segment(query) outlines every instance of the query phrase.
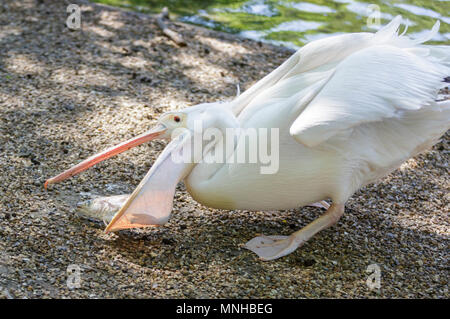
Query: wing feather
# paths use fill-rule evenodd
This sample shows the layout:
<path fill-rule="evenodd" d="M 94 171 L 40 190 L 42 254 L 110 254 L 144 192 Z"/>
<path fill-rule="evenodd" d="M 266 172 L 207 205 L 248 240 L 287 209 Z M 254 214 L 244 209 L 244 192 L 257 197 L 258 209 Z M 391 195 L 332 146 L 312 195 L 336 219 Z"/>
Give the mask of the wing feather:
<path fill-rule="evenodd" d="M 310 147 L 316 146 L 335 136 L 342 134 L 347 136 L 352 128 L 365 123 L 381 121 L 388 118 L 401 118 L 405 112 L 417 110 L 432 105 L 437 95 L 438 90 L 443 86 L 443 79 L 450 74 L 450 69 L 425 46 L 417 47 L 418 41 L 405 39 L 401 36 L 394 35 L 393 39 L 383 44 L 374 45 L 352 54 L 343 60 L 335 69 L 334 73 L 322 89 L 295 120 L 290 128 L 290 134 L 299 142 Z M 381 36 L 386 38 L 386 32 L 382 31 Z M 430 33 L 436 33 L 436 27 Z M 420 40 L 428 40 L 428 36 Z"/>
<path fill-rule="evenodd" d="M 282 82 L 289 83 L 285 80 L 291 79 L 296 76 L 302 74 L 304 78 L 308 78 L 310 73 L 314 75 L 310 76 L 317 81 L 324 80 L 331 74 L 325 71 L 333 71 L 339 63 L 352 54 L 360 50 L 376 45 L 395 42 L 397 46 L 403 46 L 410 47 L 416 44 L 407 38 L 397 35 L 402 20 L 402 16 L 397 16 L 387 25 L 382 29 L 376 33 L 354 33 L 339 35 L 317 40 L 309 43 L 300 49 L 281 65 L 276 69 L 255 84 L 229 104 L 234 113 L 237 117 L 245 108 L 255 104 L 255 100 L 264 95 L 266 100 L 271 100 L 266 91 Z M 296 92 L 306 88 L 310 81 L 304 81 L 304 85 L 299 84 L 296 89 Z M 319 79 L 316 77 L 319 72 L 324 76 Z"/>

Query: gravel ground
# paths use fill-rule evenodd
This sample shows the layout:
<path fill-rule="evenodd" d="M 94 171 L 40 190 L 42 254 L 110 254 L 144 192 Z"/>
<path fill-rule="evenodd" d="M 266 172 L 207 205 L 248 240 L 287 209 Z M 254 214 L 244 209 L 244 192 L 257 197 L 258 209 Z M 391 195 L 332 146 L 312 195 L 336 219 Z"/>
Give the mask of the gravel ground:
<path fill-rule="evenodd" d="M 65 25 L 67 5 L 74 1 L 1 1 L 0 6 L 0 205 L 0 298 L 146 298 L 151 297 L 214 298 L 218 297 L 303 298 L 329 297 L 334 298 L 448 298 L 449 257 L 449 134 L 431 150 L 409 161 L 388 177 L 356 193 L 348 203 L 346 213 L 336 227 L 323 231 L 291 255 L 272 262 L 263 262 L 240 246 L 258 233 L 289 234 L 316 219 L 323 211 L 310 207 L 278 212 L 223 211 L 206 208 L 193 201 L 181 184 L 175 196 L 173 216 L 165 227 L 104 234 L 104 224 L 78 216 L 75 209 L 76 202 L 92 196 L 131 193 L 165 145 L 156 141 L 124 153 L 46 191 L 43 187 L 43 181 L 100 150 L 145 131 L 165 111 L 209 101 L 233 98 L 237 82 L 245 89 L 291 55 L 287 50 L 180 23 L 170 25 L 189 41 L 188 47 L 178 47 L 160 33 L 152 17 L 85 3 L 82 7 L 82 29 L 71 32 Z M 372 290 L 365 284 L 369 274 L 366 270 L 373 263 L 381 268 L 381 287 Z M 75 264 L 81 268 L 80 287 L 69 289 L 67 267 Z"/>

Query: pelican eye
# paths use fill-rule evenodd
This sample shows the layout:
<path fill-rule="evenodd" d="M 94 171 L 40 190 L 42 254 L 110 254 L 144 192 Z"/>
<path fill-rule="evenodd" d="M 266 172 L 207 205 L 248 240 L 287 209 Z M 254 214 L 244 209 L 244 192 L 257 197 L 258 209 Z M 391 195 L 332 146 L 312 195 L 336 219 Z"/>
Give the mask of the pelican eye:
<path fill-rule="evenodd" d="M 179 116 L 174 116 L 174 118 L 173 118 L 175 122 L 180 122 L 181 120 Z"/>

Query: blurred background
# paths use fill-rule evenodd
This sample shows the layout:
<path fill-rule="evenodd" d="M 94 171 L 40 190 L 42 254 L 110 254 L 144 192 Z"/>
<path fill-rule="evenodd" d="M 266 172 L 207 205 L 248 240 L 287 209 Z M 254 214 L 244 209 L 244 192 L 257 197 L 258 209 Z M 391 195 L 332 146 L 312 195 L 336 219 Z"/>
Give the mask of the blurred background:
<path fill-rule="evenodd" d="M 213 29 L 237 34 L 249 38 L 286 46 L 295 49 L 310 41 L 331 35 L 344 33 L 376 30 L 379 26 L 375 25 L 367 26 L 367 19 L 378 10 L 382 26 L 398 14 L 403 16 L 405 24 L 409 25 L 409 34 L 416 37 L 430 29 L 437 20 L 441 21 L 440 33 L 433 38 L 433 43 L 450 43 L 450 0 L 310 0 L 306 1 L 292 0 L 248 0 L 244 1 L 210 0 L 171 0 L 167 1 L 147 0 L 98 0 L 95 2 L 151 13 L 159 13 L 164 6 L 168 7 L 171 14 L 177 20 L 202 26 Z"/>

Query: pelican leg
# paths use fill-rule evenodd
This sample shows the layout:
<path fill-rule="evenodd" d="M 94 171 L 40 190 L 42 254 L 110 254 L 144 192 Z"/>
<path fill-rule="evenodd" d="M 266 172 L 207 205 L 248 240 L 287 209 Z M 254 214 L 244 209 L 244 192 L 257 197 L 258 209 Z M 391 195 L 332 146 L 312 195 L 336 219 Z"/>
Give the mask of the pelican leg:
<path fill-rule="evenodd" d="M 256 253 L 264 261 L 276 259 L 284 256 L 294 251 L 317 233 L 335 224 L 344 213 L 345 204 L 335 204 L 333 203 L 326 212 L 320 217 L 303 228 L 289 236 L 267 236 L 263 235 L 252 239 L 245 244 L 245 248 L 246 248 Z"/>
<path fill-rule="evenodd" d="M 328 210 L 330 206 L 327 201 L 323 200 L 319 202 L 317 202 L 306 206 L 315 207 L 322 208 Z"/>
<path fill-rule="evenodd" d="M 101 220 L 106 224 L 108 224 L 119 210 L 128 198 L 129 198 L 130 194 L 122 194 L 124 195 L 119 195 L 104 197 L 100 197 L 89 200 L 78 204 L 77 209 L 81 214 L 94 219 Z"/>

